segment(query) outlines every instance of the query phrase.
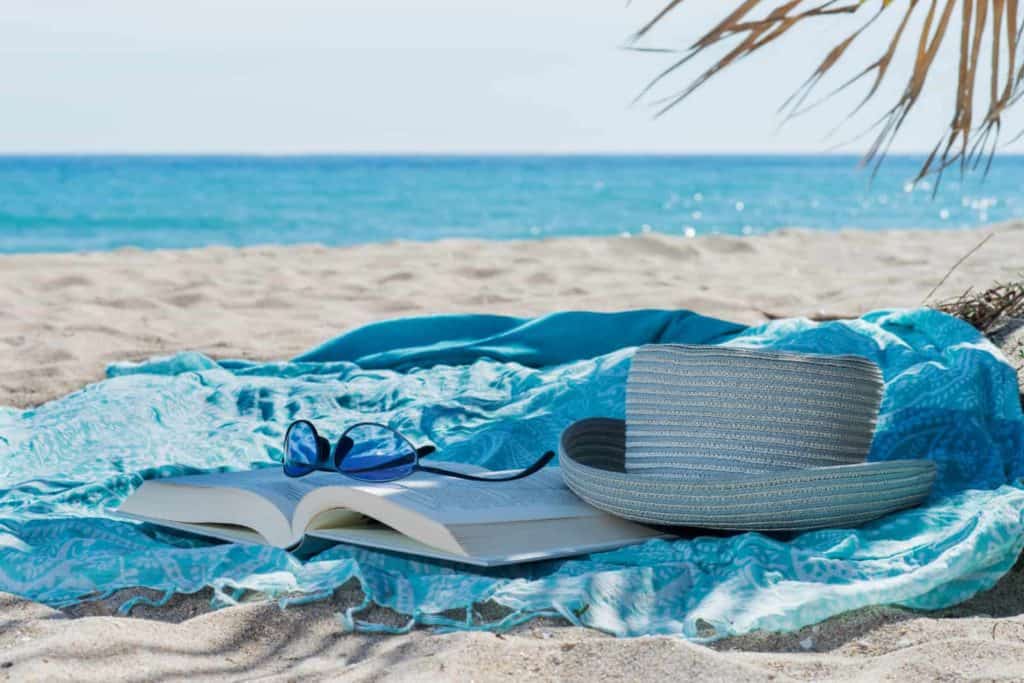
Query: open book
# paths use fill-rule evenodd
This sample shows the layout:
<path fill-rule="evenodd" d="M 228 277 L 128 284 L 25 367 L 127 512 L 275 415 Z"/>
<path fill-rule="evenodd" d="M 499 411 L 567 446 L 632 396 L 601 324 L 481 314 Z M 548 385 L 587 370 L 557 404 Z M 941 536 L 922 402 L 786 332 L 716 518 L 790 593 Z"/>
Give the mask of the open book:
<path fill-rule="evenodd" d="M 420 472 L 395 482 L 363 483 L 338 474 L 318 472 L 296 479 L 286 477 L 278 467 L 241 472 L 218 473 L 149 480 L 131 494 L 117 511 L 118 515 L 225 540 L 294 549 L 307 538 L 352 544 L 484 566 L 503 565 L 605 550 L 665 535 L 661 532 L 611 516 L 584 503 L 565 486 L 558 468 L 547 468 L 527 478 L 506 482 L 475 482 Z M 445 462 L 445 467 L 475 474 L 487 474 L 482 468 Z"/>

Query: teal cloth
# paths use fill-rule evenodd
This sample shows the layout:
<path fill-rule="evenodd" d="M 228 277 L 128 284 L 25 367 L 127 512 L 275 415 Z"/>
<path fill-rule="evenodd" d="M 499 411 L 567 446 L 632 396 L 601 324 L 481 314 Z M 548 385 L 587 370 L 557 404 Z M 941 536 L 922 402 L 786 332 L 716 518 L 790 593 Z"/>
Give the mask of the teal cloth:
<path fill-rule="evenodd" d="M 286 363 L 216 362 L 196 352 L 109 368 L 109 379 L 31 410 L 0 409 L 0 590 L 62 607 L 131 587 L 146 587 L 170 594 L 212 587 L 218 604 L 230 603 L 241 591 L 257 591 L 289 601 L 316 599 L 353 578 L 361 582 L 368 601 L 408 615 L 409 625 L 502 629 L 539 615 L 555 615 L 618 635 L 675 634 L 702 641 L 757 629 L 792 630 L 843 611 L 881 602 L 931 609 L 953 604 L 991 586 L 1011 567 L 1024 544 L 1024 428 L 1014 372 L 993 346 L 968 325 L 932 310 L 878 311 L 856 320 L 816 323 L 794 318 L 749 328 L 683 311 L 637 311 L 615 314 L 569 312 L 532 320 L 493 316 L 449 316 L 396 320 L 357 329 Z M 272 466 L 280 459 L 282 433 L 291 420 L 304 416 L 334 434 L 356 420 L 378 420 L 439 447 L 437 459 L 478 463 L 491 468 L 522 467 L 555 444 L 560 431 L 573 420 L 593 415 L 623 416 L 625 380 L 634 346 L 652 342 L 706 343 L 867 356 L 881 366 L 887 386 L 870 459 L 932 458 L 939 475 L 929 504 L 855 529 L 825 530 L 784 538 L 753 534 L 658 541 L 589 556 L 485 571 L 338 545 L 304 561 L 277 549 L 207 542 L 112 518 L 109 514 L 143 479 L 203 471 Z M 508 617 L 485 623 L 468 608 L 465 620 L 450 613 L 489 599 L 509 608 Z M 388 630 L 362 621 L 355 609 L 341 616 L 344 627 L 368 630 Z"/>

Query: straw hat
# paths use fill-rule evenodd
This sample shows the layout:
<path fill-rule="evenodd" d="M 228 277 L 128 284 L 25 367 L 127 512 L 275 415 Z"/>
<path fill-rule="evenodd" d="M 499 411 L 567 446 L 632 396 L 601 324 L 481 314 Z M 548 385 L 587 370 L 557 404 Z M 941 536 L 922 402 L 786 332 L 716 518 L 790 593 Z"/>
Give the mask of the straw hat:
<path fill-rule="evenodd" d="M 872 361 L 856 356 L 830 356 L 710 346 L 652 345 L 639 348 L 632 362 L 627 383 L 626 421 L 594 417 L 574 423 L 563 432 L 560 443 L 560 465 L 567 485 L 585 501 L 609 513 L 642 523 L 733 530 L 775 531 L 854 526 L 924 501 L 936 476 L 934 463 L 925 459 L 865 463 L 871 443 L 883 388 L 880 370 Z"/>

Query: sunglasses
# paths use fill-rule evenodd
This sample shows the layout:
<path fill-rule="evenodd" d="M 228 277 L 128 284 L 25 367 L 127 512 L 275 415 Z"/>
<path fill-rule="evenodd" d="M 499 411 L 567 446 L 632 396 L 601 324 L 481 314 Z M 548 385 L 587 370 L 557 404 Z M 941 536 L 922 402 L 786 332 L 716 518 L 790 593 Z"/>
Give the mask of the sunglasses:
<path fill-rule="evenodd" d="M 398 480 L 419 471 L 473 481 L 492 482 L 511 481 L 529 476 L 537 472 L 553 459 L 554 451 L 547 452 L 531 466 L 514 474 L 497 477 L 478 476 L 419 464 L 419 460 L 435 451 L 434 446 L 416 447 L 396 430 L 378 423 L 357 423 L 346 429 L 332 449 L 328 440 L 319 435 L 314 425 L 306 420 L 297 420 L 290 425 L 284 438 L 284 473 L 290 477 L 302 477 L 314 471 L 337 472 L 357 480 L 371 482 L 384 482 Z"/>

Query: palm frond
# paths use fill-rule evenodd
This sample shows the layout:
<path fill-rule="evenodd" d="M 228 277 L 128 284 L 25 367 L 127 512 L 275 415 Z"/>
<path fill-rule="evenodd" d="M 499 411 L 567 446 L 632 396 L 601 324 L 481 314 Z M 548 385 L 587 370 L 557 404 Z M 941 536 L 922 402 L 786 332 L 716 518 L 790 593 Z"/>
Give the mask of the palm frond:
<path fill-rule="evenodd" d="M 1006 283 L 997 283 L 982 292 L 969 289 L 957 297 L 945 300 L 933 306 L 937 309 L 964 320 L 983 333 L 991 332 L 1010 320 L 1024 318 L 1024 281 L 1017 280 Z"/>
<path fill-rule="evenodd" d="M 649 98 L 654 88 L 661 85 L 694 58 L 723 43 L 728 46 L 726 53 L 672 94 L 651 100 L 659 116 L 680 104 L 712 78 L 801 26 L 830 15 L 868 15 L 866 20 L 829 50 L 804 83 L 781 106 L 784 121 L 805 113 L 866 78 L 872 78 L 865 95 L 847 117 L 847 121 L 876 97 L 883 82 L 892 76 L 890 68 L 897 53 L 907 42 L 914 48 L 902 93 L 866 131 L 875 136 L 862 161 L 877 171 L 911 111 L 919 101 L 945 39 L 956 32 L 954 18 L 959 7 L 959 58 L 952 114 L 947 129 L 921 167 L 917 180 L 958 165 L 961 174 L 984 163 L 986 173 L 998 145 L 1004 114 L 1024 96 L 1024 67 L 1018 58 L 1024 21 L 1018 13 L 1018 0 L 768 0 L 741 0 L 725 17 L 702 35 L 643 89 L 637 99 Z M 885 45 L 880 55 L 818 100 L 811 100 L 818 87 L 834 73 L 855 44 Z M 657 25 L 686 8 L 683 0 L 672 0 L 633 36 L 631 48 L 645 50 L 640 43 Z M 864 38 L 881 15 L 902 11 L 886 39 Z M 987 63 L 990 78 L 986 90 L 982 65 Z M 975 109 L 977 101 L 988 103 L 980 111 Z"/>

